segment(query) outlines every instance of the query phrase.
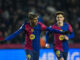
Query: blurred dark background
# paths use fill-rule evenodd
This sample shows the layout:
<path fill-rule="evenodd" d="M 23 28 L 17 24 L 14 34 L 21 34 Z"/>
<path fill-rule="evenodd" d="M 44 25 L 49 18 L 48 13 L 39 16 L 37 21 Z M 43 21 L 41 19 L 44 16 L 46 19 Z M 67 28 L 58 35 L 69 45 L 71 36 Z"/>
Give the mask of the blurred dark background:
<path fill-rule="evenodd" d="M 23 21 L 27 20 L 27 12 L 30 11 L 36 12 L 39 16 L 40 20 L 38 21 L 40 21 L 46 25 L 49 26 L 54 24 L 55 22 L 55 15 L 56 11 L 64 11 L 66 16 L 66 21 L 67 21 L 72 25 L 73 29 L 73 30 L 75 33 L 75 38 L 69 41 L 69 43 L 73 44 L 80 43 L 80 6 L 79 8 L 80 4 L 80 0 L 0 0 L 0 40 L 4 40 L 4 38 L 5 38 L 20 28 L 20 26 L 25 22 Z M 20 35 L 15 38 L 7 42 L 4 42 L 0 44 L 6 44 L 4 43 L 10 44 L 14 43 L 16 44 L 23 43 L 24 41 L 24 32 L 20 34 L 18 34 Z"/>

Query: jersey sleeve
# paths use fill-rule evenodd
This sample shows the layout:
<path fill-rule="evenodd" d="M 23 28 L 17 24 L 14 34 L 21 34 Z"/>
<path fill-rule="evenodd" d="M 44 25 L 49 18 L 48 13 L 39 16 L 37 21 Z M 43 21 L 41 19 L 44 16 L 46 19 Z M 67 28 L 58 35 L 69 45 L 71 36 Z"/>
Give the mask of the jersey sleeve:
<path fill-rule="evenodd" d="M 18 33 L 21 33 L 25 28 L 24 23 L 18 30 L 6 38 L 4 39 L 6 40 L 10 40 L 14 38 L 18 35 L 20 34 Z"/>
<path fill-rule="evenodd" d="M 74 38 L 74 33 L 70 24 L 68 26 L 68 30 L 70 33 L 68 36 L 69 40 L 70 39 Z"/>
<path fill-rule="evenodd" d="M 46 30 L 47 29 L 46 25 L 42 24 L 44 23 L 39 22 L 40 26 L 41 26 L 41 30 Z"/>
<path fill-rule="evenodd" d="M 48 44 L 49 37 L 49 33 L 51 32 L 47 31 L 46 34 L 46 44 Z"/>
<path fill-rule="evenodd" d="M 54 33 L 64 34 L 66 33 L 59 30 L 55 29 L 50 26 L 51 27 L 47 27 L 47 30 Z"/>

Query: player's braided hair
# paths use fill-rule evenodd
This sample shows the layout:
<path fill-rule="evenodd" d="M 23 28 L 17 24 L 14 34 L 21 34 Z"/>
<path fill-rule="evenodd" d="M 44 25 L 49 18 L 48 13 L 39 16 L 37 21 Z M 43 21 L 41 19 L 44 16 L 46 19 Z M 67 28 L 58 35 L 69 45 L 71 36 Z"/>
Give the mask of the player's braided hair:
<path fill-rule="evenodd" d="M 63 11 L 57 11 L 56 14 L 56 16 L 60 14 L 64 16 L 62 17 L 65 17 L 65 15 Z"/>
<path fill-rule="evenodd" d="M 37 14 L 30 12 L 28 14 L 28 19 L 32 19 L 31 20 L 35 18 L 36 17 L 38 17 Z"/>

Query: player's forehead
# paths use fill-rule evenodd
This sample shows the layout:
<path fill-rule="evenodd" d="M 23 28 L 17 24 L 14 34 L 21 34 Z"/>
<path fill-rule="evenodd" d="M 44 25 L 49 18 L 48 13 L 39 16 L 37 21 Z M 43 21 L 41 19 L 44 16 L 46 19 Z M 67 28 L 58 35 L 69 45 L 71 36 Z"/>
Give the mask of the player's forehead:
<path fill-rule="evenodd" d="M 33 20 L 37 20 L 38 18 L 39 17 L 35 17 L 34 19 L 33 17 Z"/>
<path fill-rule="evenodd" d="M 59 14 L 55 17 L 65 17 L 61 14 Z"/>

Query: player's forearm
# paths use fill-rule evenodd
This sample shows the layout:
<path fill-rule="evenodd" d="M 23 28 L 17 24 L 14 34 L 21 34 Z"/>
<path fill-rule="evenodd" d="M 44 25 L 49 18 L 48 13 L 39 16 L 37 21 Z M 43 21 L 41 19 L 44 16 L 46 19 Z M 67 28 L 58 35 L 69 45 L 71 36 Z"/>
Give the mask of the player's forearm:
<path fill-rule="evenodd" d="M 46 43 L 45 47 L 48 48 L 50 47 L 48 42 L 49 38 L 49 32 L 50 31 L 46 32 Z"/>
<path fill-rule="evenodd" d="M 59 30 L 54 29 L 50 28 L 48 28 L 46 29 L 52 32 L 63 34 L 64 33 Z"/>
<path fill-rule="evenodd" d="M 70 39 L 74 38 L 75 34 L 74 36 L 74 32 L 73 32 L 69 35 L 68 36 L 69 40 Z"/>
<path fill-rule="evenodd" d="M 14 38 L 21 32 L 22 32 L 22 29 L 21 29 L 17 31 L 6 38 L 4 39 L 6 40 L 10 40 Z"/>
<path fill-rule="evenodd" d="M 49 37 L 49 32 L 46 32 L 46 45 L 48 43 Z"/>

